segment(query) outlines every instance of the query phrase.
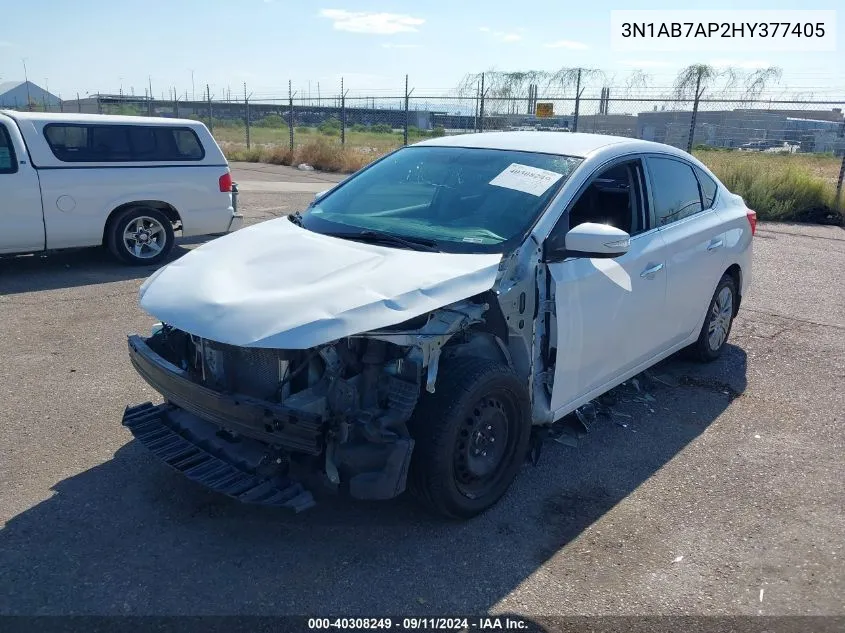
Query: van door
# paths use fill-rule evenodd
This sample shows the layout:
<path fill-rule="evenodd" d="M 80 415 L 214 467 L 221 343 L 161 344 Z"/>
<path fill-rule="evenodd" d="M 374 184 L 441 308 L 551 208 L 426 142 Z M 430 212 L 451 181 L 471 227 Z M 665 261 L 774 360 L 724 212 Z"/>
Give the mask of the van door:
<path fill-rule="evenodd" d="M 37 173 L 29 163 L 22 137 L 16 125 L 6 117 L 0 116 L 0 193 L 0 253 L 30 252 L 43 250 L 45 246 L 45 235 L 40 187 Z"/>

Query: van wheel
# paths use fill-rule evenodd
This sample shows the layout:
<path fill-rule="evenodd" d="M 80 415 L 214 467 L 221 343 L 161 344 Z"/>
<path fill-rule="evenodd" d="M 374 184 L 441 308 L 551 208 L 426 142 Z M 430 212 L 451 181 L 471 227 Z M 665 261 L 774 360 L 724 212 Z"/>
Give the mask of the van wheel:
<path fill-rule="evenodd" d="M 415 441 L 409 476 L 409 490 L 427 507 L 438 514 L 451 518 L 470 518 L 483 512 L 492 506 L 505 494 L 525 460 L 529 445 L 531 426 L 531 410 L 527 388 L 515 373 L 505 365 L 488 359 L 466 357 L 456 359 L 442 367 L 437 379 L 436 393 L 422 396 L 409 424 L 411 434 Z"/>
<path fill-rule="evenodd" d="M 698 340 L 689 348 L 695 357 L 704 362 L 709 362 L 718 358 L 721 354 L 727 341 L 732 325 L 737 299 L 736 283 L 730 275 L 724 275 L 718 285 L 711 300 Z"/>
<path fill-rule="evenodd" d="M 120 260 L 131 265 L 147 265 L 156 264 L 164 259 L 173 248 L 175 241 L 172 223 L 161 211 L 148 207 L 135 207 L 124 211 L 111 222 L 106 241 L 110 252 Z"/>

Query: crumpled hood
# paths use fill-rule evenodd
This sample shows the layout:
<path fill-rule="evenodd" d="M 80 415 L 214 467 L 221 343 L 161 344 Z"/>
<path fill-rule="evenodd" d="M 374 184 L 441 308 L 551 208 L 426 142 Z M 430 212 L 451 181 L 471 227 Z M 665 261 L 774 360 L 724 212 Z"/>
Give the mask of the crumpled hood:
<path fill-rule="evenodd" d="M 199 337 L 239 346 L 290 349 L 305 349 L 354 334 L 395 324 L 493 288 L 501 254 L 454 254 L 423 252 L 365 244 L 317 234 L 297 226 L 284 217 L 257 224 L 208 242 L 153 274 L 140 288 L 140 306 L 155 318 Z"/>

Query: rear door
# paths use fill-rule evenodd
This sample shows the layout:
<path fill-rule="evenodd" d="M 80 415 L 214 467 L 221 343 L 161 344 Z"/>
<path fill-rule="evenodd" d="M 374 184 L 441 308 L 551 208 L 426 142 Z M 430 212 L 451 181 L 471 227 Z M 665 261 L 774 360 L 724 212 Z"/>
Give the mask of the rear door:
<path fill-rule="evenodd" d="M 20 132 L 12 120 L 0 114 L 0 253 L 30 252 L 41 250 L 45 247 L 45 238 L 41 196 L 38 175 L 30 164 Z"/>
<path fill-rule="evenodd" d="M 724 224 L 713 207 L 715 191 L 705 182 L 700 184 L 699 177 L 707 177 L 703 172 L 699 175 L 693 165 L 678 158 L 667 156 L 650 156 L 646 161 L 657 226 L 666 246 L 667 258 L 666 262 L 668 286 L 665 323 L 671 336 L 669 344 L 674 345 L 691 336 L 699 327 L 716 286 L 725 269 L 725 245 L 726 237 Z"/>

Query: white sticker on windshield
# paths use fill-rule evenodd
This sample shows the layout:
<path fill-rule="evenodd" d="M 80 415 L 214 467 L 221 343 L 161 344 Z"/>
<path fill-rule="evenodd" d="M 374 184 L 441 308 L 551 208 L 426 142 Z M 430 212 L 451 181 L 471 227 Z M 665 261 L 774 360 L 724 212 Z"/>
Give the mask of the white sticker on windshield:
<path fill-rule="evenodd" d="M 512 163 L 488 184 L 520 191 L 536 196 L 541 196 L 564 175 L 563 174 L 517 163 Z"/>

